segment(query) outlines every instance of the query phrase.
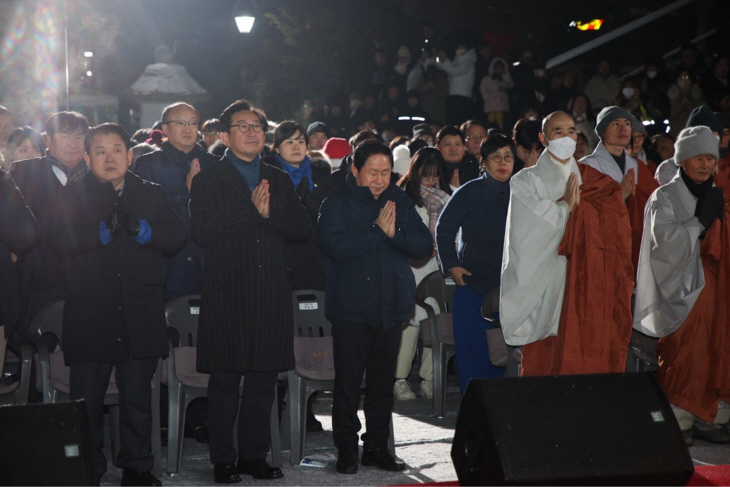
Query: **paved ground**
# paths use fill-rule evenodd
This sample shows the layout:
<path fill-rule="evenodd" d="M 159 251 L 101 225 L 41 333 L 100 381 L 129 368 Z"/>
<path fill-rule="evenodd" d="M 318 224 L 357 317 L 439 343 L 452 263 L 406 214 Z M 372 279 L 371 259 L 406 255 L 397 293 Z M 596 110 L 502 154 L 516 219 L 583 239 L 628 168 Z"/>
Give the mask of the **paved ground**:
<path fill-rule="evenodd" d="M 325 468 L 289 466 L 289 450 L 283 452 L 283 478 L 275 481 L 257 481 L 245 475 L 240 485 L 269 485 L 273 486 L 306 485 L 376 485 L 409 484 L 456 480 L 450 453 L 461 397 L 454 379 L 449 376 L 446 416 L 441 419 L 434 419 L 431 402 L 419 397 L 415 400 L 395 403 L 394 424 L 397 455 L 406 462 L 407 470 L 402 473 L 383 472 L 373 467 L 361 467 L 357 475 L 342 475 L 335 472 L 334 463 Z M 207 445 L 198 443 L 186 437 L 181 472 L 173 477 L 165 475 L 161 478 L 163 485 L 176 485 L 187 486 L 212 484 L 212 467 L 209 462 Z M 315 412 L 323 424 L 326 431 L 308 434 L 305 454 L 310 455 L 322 452 L 336 454 L 331 437 L 331 395 L 320 394 L 315 404 Z M 713 445 L 702 441 L 696 441 L 694 446 L 690 447 L 690 453 L 696 465 L 730 464 L 730 446 Z M 102 480 L 102 485 L 119 485 L 122 471 L 112 466 Z M 163 457 L 167 450 L 163 446 Z M 163 471 L 166 462 L 163 458 Z"/>

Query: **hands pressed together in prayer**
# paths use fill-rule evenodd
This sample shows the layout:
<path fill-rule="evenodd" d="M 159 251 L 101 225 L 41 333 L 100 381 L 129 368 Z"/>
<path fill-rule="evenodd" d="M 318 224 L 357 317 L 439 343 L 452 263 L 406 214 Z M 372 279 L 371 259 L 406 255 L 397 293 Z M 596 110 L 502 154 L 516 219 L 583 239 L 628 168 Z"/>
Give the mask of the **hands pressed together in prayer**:
<path fill-rule="evenodd" d="M 186 179 L 186 185 L 189 191 L 190 191 L 192 183 L 193 178 L 200 172 L 200 167 L 199 160 L 196 158 L 192 160 L 189 172 Z"/>
<path fill-rule="evenodd" d="M 580 204 L 580 189 L 578 181 L 576 175 L 572 172 L 566 185 L 566 189 L 563 200 L 568 204 L 569 208 L 569 212 L 573 213 L 573 209 Z"/>
<path fill-rule="evenodd" d="M 635 194 L 636 188 L 634 169 L 629 169 L 629 170 L 624 177 L 621 182 L 622 196 L 624 201 L 630 196 Z"/>
<path fill-rule="evenodd" d="M 379 215 L 375 222 L 389 238 L 393 237 L 395 233 L 396 207 L 395 202 L 388 200 L 380 211 Z"/>
<path fill-rule="evenodd" d="M 263 218 L 269 218 L 269 201 L 270 197 L 268 180 L 262 179 L 259 184 L 253 191 L 251 199 L 252 201 Z"/>

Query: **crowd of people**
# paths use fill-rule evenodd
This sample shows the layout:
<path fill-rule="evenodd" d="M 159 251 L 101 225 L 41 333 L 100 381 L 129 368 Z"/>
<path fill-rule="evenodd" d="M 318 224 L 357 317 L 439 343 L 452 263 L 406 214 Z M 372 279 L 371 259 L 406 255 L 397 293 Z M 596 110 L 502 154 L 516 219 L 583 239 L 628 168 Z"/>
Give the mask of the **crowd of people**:
<path fill-rule="evenodd" d="M 417 282 L 438 269 L 454 280 L 453 324 L 459 387 L 464 393 L 471 378 L 624 372 L 633 332 L 658 338 L 658 379 L 687 437 L 730 443 L 730 374 L 724 364 L 730 342 L 723 290 L 730 285 L 730 222 L 724 220 L 730 190 L 728 57 L 715 54 L 708 69 L 694 47 L 686 46 L 672 75 L 658 59 L 647 63 L 641 74 L 618 79 L 605 59 L 584 87 L 582 72 L 571 66 L 558 68 L 546 93 L 536 90 L 539 74 L 526 50 L 516 66 L 494 55 L 488 43 L 474 48 L 464 41 L 450 54 L 424 48 L 416 63 L 405 45 L 397 50 L 398 64 L 389 69 L 386 52 L 379 49 L 369 90 L 350 95 L 350 115 L 336 102 L 302 120 L 269 121 L 264 111 L 247 100 L 236 100 L 216 118 L 203 121 L 195 106 L 181 101 L 165 107 L 157 124 L 130 135 L 120 125 L 106 122 L 91 128 L 83 114 L 67 111 L 49 115 L 43 134 L 16 123 L 10 110 L 0 106 L 0 146 L 4 159 L 0 180 L 0 244 L 3 250 L 2 337 L 25 336 L 33 316 L 52 303 L 64 300 L 63 349 L 70 372 L 71 397 L 87 401 L 98 480 L 104 475 L 103 400 L 113 366 L 120 393 L 122 447 L 115 463 L 123 469 L 122 485 L 161 485 L 152 474 L 150 382 L 158 360 L 168 351 L 164 302 L 181 296 L 201 294 L 197 355 L 197 370 L 210 374 L 207 400 L 192 427 L 206 427 L 215 483 L 237 483 L 243 474 L 259 479 L 280 479 L 283 471 L 268 464 L 269 418 L 280 373 L 294 368 L 291 290 L 325 290 L 327 317 L 332 321 L 335 376 L 332 419 L 338 473 L 355 474 L 360 464 L 398 472 L 406 467 L 387 447 L 393 400 L 416 400 L 410 377 L 425 311 L 414 304 Z M 417 393 L 428 400 L 434 396 L 431 349 L 423 348 Z M 364 410 L 368 431 L 360 438 L 357 412 L 363 373 L 366 378 Z M 499 295 L 499 314 L 484 317 L 484 300 Z M 496 362 L 492 349 L 506 348 L 507 364 Z M 307 429 L 322 430 L 310 407 Z"/>

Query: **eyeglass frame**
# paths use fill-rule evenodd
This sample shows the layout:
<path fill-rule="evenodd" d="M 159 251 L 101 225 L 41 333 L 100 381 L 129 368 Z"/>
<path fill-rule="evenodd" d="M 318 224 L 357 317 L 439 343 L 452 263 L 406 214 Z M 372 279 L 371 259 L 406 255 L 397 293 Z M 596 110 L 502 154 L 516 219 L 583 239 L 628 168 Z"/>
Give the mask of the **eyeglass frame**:
<path fill-rule="evenodd" d="M 264 125 L 258 122 L 251 124 L 244 121 L 238 122 L 240 123 L 230 125 L 229 131 L 235 127 L 242 133 L 249 133 L 253 126 L 254 133 L 260 133 L 264 131 Z M 248 127 L 244 131 L 243 126 Z M 255 127 L 257 126 L 259 127 L 258 131 Z"/>
<path fill-rule="evenodd" d="M 502 156 L 498 154 L 494 153 L 488 156 L 487 157 L 487 158 L 496 164 L 500 164 L 504 159 L 505 164 L 506 163 L 514 162 L 515 158 L 514 154 L 503 156 Z M 512 160 L 508 160 L 507 158 L 508 157 Z"/>
<path fill-rule="evenodd" d="M 201 122 L 197 121 L 173 120 L 162 121 L 163 125 L 167 124 L 168 125 L 172 124 L 180 128 L 190 127 L 196 130 L 199 128 Z"/>

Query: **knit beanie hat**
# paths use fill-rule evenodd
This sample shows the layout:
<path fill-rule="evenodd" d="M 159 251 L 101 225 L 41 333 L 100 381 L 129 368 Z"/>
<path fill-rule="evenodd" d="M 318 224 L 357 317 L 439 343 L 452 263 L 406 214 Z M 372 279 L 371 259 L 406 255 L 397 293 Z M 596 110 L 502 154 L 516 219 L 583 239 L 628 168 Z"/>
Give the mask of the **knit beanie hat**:
<path fill-rule="evenodd" d="M 429 125 L 425 123 L 421 123 L 413 126 L 413 139 L 416 139 L 423 135 L 429 135 L 433 138 L 433 134 L 431 130 Z"/>
<path fill-rule="evenodd" d="M 687 127 L 681 131 L 675 143 L 675 154 L 674 159 L 678 164 L 691 158 L 700 155 L 708 154 L 712 155 L 715 159 L 719 159 L 719 138 L 706 126 Z"/>
<path fill-rule="evenodd" d="M 308 126 L 307 131 L 307 137 L 311 137 L 314 133 L 322 132 L 326 134 L 327 134 L 327 127 L 323 122 L 315 121 Z"/>
<path fill-rule="evenodd" d="M 714 114 L 711 109 L 707 106 L 702 105 L 694 109 L 691 113 L 686 124 L 686 127 L 691 127 L 704 126 L 709 127 L 711 131 L 722 134 L 723 130 L 723 126 L 719 119 Z"/>
<path fill-rule="evenodd" d="M 632 129 L 632 133 L 636 132 L 640 132 L 644 134 L 645 136 L 647 135 L 647 131 L 644 125 L 636 116 L 629 114 L 629 120 L 631 121 Z"/>
<path fill-rule="evenodd" d="M 411 162 L 411 158 L 410 149 L 406 145 L 400 144 L 393 149 L 393 161 L 394 159 L 393 171 L 401 175 L 403 175 L 407 172 Z"/>
<path fill-rule="evenodd" d="M 328 139 L 324 146 L 322 150 L 330 159 L 341 159 L 350 154 L 351 152 L 351 147 L 346 139 L 342 138 L 333 137 Z"/>
<path fill-rule="evenodd" d="M 597 116 L 596 123 L 595 132 L 602 141 L 605 132 L 610 123 L 617 119 L 622 118 L 629 120 L 631 120 L 630 114 L 620 107 L 616 106 L 610 106 L 602 109 Z"/>

